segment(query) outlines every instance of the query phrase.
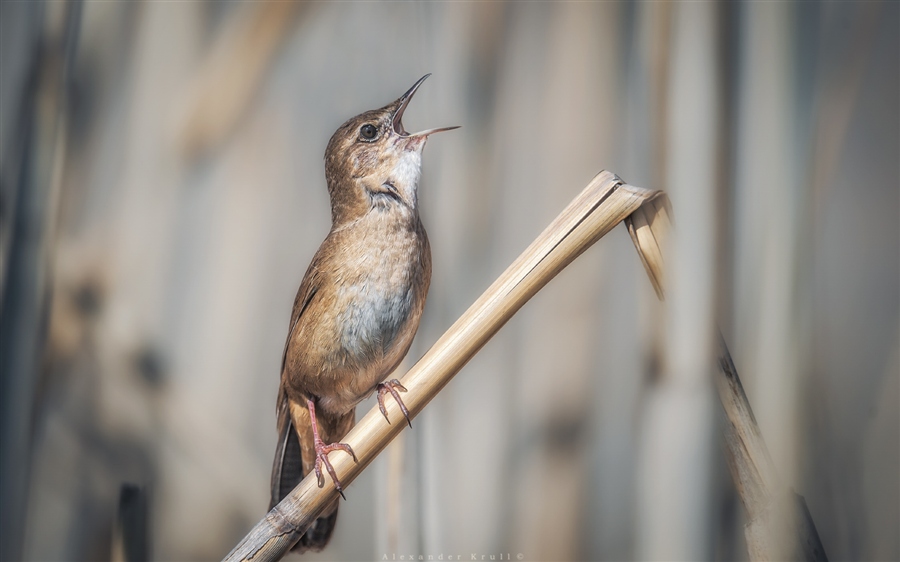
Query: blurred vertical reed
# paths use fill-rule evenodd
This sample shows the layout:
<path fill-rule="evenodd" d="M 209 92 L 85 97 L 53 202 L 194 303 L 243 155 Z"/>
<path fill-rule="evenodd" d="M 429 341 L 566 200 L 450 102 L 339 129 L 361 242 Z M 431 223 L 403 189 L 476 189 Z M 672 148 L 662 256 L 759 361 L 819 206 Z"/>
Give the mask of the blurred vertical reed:
<path fill-rule="evenodd" d="M 810 513 L 803 498 L 787 488 L 780 479 L 763 438 L 724 338 L 720 334 L 718 340 L 718 369 L 715 376 L 715 384 L 728 421 L 723 424 L 726 458 L 734 485 L 745 509 L 748 522 L 744 529 L 750 560 L 788 560 L 827 561 L 827 557 Z M 671 207 L 666 196 L 661 191 L 625 220 L 628 231 L 659 299 L 665 299 L 665 265 L 663 252 L 671 225 Z"/>

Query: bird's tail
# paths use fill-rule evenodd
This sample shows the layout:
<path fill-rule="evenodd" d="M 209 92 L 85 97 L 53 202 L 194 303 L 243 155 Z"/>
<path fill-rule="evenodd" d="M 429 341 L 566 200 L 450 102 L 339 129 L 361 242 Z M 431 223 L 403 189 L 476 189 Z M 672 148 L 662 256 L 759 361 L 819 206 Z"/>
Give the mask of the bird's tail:
<path fill-rule="evenodd" d="M 294 427 L 286 394 L 283 389 L 279 391 L 277 409 L 279 437 L 272 472 L 270 510 L 288 494 L 312 468 L 312 465 L 304 469 L 298 435 Z M 327 515 L 317 518 L 291 550 L 300 553 L 308 550 L 321 550 L 326 546 L 332 534 L 337 519 L 338 503 L 334 502 L 333 509 L 326 510 Z"/>

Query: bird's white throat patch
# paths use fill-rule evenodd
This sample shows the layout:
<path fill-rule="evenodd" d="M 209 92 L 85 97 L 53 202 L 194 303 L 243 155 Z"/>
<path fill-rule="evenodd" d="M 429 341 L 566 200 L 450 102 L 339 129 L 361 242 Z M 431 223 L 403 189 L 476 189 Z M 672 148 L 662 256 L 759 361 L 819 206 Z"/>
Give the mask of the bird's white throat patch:
<path fill-rule="evenodd" d="M 405 200 L 415 206 L 417 199 L 417 187 L 419 182 L 421 169 L 421 152 L 417 150 L 412 151 L 404 151 L 391 172 L 391 177 L 392 183 L 400 193 Z"/>

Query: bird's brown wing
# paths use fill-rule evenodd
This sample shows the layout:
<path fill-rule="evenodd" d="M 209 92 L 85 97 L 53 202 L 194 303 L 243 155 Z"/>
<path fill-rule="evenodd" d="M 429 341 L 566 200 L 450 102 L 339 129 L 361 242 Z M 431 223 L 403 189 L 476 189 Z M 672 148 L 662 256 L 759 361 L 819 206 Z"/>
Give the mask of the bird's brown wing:
<path fill-rule="evenodd" d="M 305 275 L 294 301 L 290 325 L 283 352 L 281 368 L 281 377 L 285 376 L 285 368 L 288 351 L 292 337 L 301 317 L 318 291 L 321 275 L 317 266 L 317 259 L 315 259 L 308 269 Z"/>
<path fill-rule="evenodd" d="M 295 298 L 291 317 L 290 326 L 284 348 L 281 367 L 281 380 L 276 407 L 278 438 L 272 472 L 270 489 L 271 493 L 270 509 L 288 494 L 304 476 L 300 446 L 297 433 L 294 428 L 290 412 L 289 399 L 284 384 L 285 371 L 287 354 L 293 334 L 301 317 L 318 290 L 319 277 L 315 259 L 307 271 Z"/>
<path fill-rule="evenodd" d="M 282 381 L 279 391 L 276 409 L 278 440 L 272 471 L 270 493 L 270 510 L 286 496 L 313 467 L 309 466 L 304 470 L 302 450 L 297 429 L 291 414 L 290 399 L 284 385 L 287 355 L 294 333 L 301 318 L 316 294 L 321 280 L 321 276 L 314 259 L 303 279 L 294 302 L 290 325 L 283 353 L 281 371 Z M 333 531 L 337 516 L 337 503 L 315 521 L 292 549 L 295 553 L 308 550 L 321 550 L 327 543 Z M 303 431 L 310 434 L 306 439 L 311 440 L 311 433 L 304 426 Z M 311 447 L 311 443 L 307 443 L 307 448 Z"/>

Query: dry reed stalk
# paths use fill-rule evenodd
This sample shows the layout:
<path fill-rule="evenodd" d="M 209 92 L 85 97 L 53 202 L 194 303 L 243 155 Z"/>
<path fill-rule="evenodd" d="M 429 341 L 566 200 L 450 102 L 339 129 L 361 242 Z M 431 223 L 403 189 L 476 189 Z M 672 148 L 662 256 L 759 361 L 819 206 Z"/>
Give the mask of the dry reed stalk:
<path fill-rule="evenodd" d="M 727 462 L 736 488 L 747 513 L 745 533 L 749 557 L 752 561 L 771 560 L 786 560 L 827 561 L 827 557 L 804 499 L 781 483 L 724 339 L 720 333 L 718 346 L 719 366 L 715 381 L 719 397 L 728 420 L 724 428 Z M 664 261 L 662 252 L 671 223 L 670 219 L 671 209 L 665 193 L 658 193 L 626 219 L 626 226 L 659 298 L 664 300 Z"/>
<path fill-rule="evenodd" d="M 593 180 L 407 373 L 400 381 L 408 390 L 403 399 L 414 418 L 450 380 L 527 301 L 575 258 L 648 200 L 658 196 L 659 192 L 627 185 L 612 173 L 603 170 Z M 248 560 L 269 561 L 280 559 L 324 508 L 338 496 L 329 480 L 324 488 L 318 488 L 314 475 L 310 475 L 265 516 L 226 557 L 226 561 Z M 359 460 L 356 464 L 348 455 L 335 455 L 331 460 L 338 476 L 345 485 L 352 482 L 405 426 L 402 415 L 394 401 L 387 401 L 387 409 L 391 424 L 386 423 L 377 407 L 372 408 L 343 440 L 353 448 Z"/>

